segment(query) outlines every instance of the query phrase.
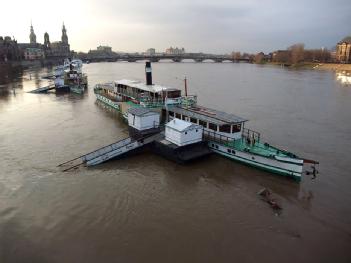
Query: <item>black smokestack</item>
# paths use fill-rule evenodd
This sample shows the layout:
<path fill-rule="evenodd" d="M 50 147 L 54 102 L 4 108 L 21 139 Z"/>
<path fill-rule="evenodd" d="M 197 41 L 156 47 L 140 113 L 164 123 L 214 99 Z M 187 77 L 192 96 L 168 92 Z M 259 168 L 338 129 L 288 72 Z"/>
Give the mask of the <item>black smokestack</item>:
<path fill-rule="evenodd" d="M 145 65 L 146 81 L 146 85 L 152 85 L 152 73 L 151 62 L 147 61 Z"/>

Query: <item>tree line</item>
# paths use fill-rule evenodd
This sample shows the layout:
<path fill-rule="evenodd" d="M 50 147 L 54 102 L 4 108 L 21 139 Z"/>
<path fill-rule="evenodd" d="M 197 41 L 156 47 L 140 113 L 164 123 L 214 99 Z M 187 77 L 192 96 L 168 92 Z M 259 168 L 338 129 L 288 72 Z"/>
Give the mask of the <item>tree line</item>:
<path fill-rule="evenodd" d="M 328 62 L 332 62 L 331 51 L 327 49 L 321 48 L 323 49 L 305 49 L 304 44 L 298 43 L 289 47 L 285 50 L 278 50 L 269 54 L 265 54 L 262 52 L 255 54 L 244 53 L 238 52 L 232 52 L 232 58 L 238 60 L 244 58 L 248 58 L 256 63 L 261 63 L 272 62 L 290 65 L 298 64 L 304 62 L 324 63 Z"/>
<path fill-rule="evenodd" d="M 271 62 L 275 62 L 284 64 L 291 65 L 307 62 L 322 63 L 331 62 L 332 58 L 330 50 L 322 48 L 323 49 L 305 49 L 303 43 L 299 43 L 291 46 L 286 50 L 279 50 L 272 53 L 269 58 Z M 264 58 L 258 54 L 255 57 L 255 62 L 260 63 L 264 62 Z"/>

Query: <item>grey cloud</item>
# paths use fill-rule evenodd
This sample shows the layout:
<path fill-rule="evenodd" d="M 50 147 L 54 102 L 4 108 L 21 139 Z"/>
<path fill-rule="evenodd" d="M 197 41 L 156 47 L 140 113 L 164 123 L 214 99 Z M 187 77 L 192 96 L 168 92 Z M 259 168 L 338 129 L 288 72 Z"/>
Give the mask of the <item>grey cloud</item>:
<path fill-rule="evenodd" d="M 349 25 L 351 6 L 350 1 L 342 0 L 331 1 L 325 0 L 296 1 L 280 0 L 275 0 L 220 1 L 192 1 L 188 0 L 168 1 L 155 0 L 141 1 L 122 1 L 102 0 L 98 1 L 89 0 L 95 3 L 94 7 L 101 18 L 111 22 L 111 28 L 114 24 L 123 23 L 133 25 L 145 25 L 149 32 L 141 32 L 146 29 L 141 26 L 139 31 L 134 27 L 136 38 L 140 35 L 140 50 L 148 48 L 141 43 L 146 43 L 164 47 L 181 44 L 187 49 L 192 51 L 227 52 L 234 49 L 254 52 L 262 50 L 269 51 L 280 48 L 284 48 L 296 42 L 304 42 L 311 47 L 332 46 L 344 36 L 351 33 Z M 154 42 L 144 39 L 149 36 Z"/>

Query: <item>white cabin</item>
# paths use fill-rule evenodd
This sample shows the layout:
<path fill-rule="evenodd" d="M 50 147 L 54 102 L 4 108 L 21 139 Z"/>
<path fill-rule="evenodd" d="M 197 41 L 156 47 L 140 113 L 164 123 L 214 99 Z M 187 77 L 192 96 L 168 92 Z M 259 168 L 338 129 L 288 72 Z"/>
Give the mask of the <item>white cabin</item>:
<path fill-rule="evenodd" d="M 244 130 L 244 124 L 247 120 L 237 116 L 198 105 L 189 107 L 179 106 L 172 107 L 167 110 L 169 120 L 176 118 L 198 125 L 202 126 L 204 130 L 204 135 L 207 136 L 215 137 L 219 139 L 233 140 L 240 139 Z"/>
<path fill-rule="evenodd" d="M 158 128 L 160 123 L 160 114 L 157 112 L 151 111 L 150 109 L 144 108 L 130 108 L 128 111 L 128 125 L 140 131 L 141 131 L 154 128 Z"/>
<path fill-rule="evenodd" d="M 203 131 L 203 127 L 199 125 L 191 123 L 191 122 L 184 121 L 180 119 L 175 118 L 169 122 L 165 125 L 165 139 L 179 146 L 182 146 L 195 143 L 200 142 L 202 141 Z"/>

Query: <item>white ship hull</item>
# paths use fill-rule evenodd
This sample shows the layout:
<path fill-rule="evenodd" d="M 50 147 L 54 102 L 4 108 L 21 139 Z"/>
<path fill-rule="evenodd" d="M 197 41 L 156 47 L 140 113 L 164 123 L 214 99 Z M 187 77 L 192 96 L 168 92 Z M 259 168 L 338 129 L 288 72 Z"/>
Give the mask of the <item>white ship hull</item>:
<path fill-rule="evenodd" d="M 276 173 L 291 177 L 299 181 L 301 180 L 301 176 L 303 167 L 303 160 L 294 158 L 284 158 L 281 160 L 274 158 L 269 158 L 254 154 L 249 152 L 239 151 L 229 147 L 210 141 L 208 144 L 211 150 L 219 154 L 231 159 L 256 167 Z"/>

